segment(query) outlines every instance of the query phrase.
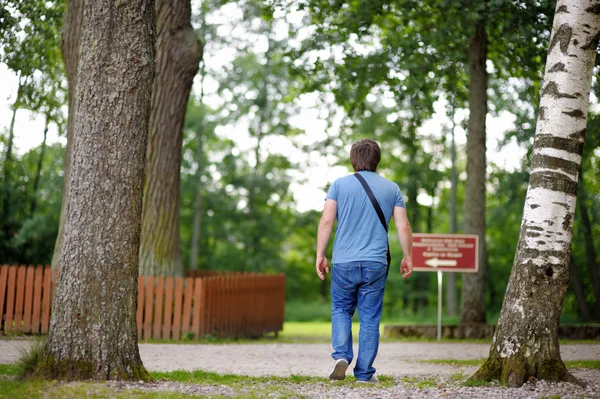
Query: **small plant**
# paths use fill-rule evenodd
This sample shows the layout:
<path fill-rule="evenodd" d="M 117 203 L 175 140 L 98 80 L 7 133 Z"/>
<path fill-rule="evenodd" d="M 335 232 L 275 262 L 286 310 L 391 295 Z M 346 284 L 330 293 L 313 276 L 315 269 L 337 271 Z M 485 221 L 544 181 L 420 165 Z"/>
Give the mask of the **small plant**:
<path fill-rule="evenodd" d="M 428 378 L 422 380 L 417 383 L 417 388 L 420 389 L 434 388 L 439 386 L 439 382 L 437 379 L 433 378 Z"/>
<path fill-rule="evenodd" d="M 490 385 L 489 381 L 471 378 L 470 378 L 468 380 L 464 382 L 464 386 L 471 387 L 480 387 Z"/>
<path fill-rule="evenodd" d="M 40 338 L 34 340 L 32 344 L 27 348 L 19 347 L 19 357 L 17 361 L 18 378 L 22 380 L 26 379 L 34 374 L 43 356 L 46 344 L 46 338 Z"/>
<path fill-rule="evenodd" d="M 456 372 L 458 373 L 451 374 L 449 378 L 454 381 L 459 381 L 464 379 L 465 378 L 465 374 L 461 371 L 462 372 Z"/>
<path fill-rule="evenodd" d="M 434 388 L 439 386 L 439 381 L 434 378 L 426 378 L 422 379 L 417 377 L 403 377 L 401 381 L 408 386 L 413 387 L 420 389 Z"/>

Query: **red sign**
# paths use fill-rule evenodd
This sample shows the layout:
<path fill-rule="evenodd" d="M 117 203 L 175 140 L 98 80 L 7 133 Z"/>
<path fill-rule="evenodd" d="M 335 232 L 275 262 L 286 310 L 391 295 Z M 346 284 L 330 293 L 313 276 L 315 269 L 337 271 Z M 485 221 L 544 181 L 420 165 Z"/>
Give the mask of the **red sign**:
<path fill-rule="evenodd" d="M 452 234 L 423 234 L 415 233 L 413 236 L 413 270 L 418 271 L 470 272 L 477 272 L 478 268 L 478 235 Z"/>

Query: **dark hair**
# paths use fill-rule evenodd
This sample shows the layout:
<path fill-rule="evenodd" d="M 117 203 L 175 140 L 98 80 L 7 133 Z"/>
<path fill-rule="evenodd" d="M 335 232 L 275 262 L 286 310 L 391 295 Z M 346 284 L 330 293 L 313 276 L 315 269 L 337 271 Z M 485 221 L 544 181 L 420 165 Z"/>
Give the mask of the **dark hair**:
<path fill-rule="evenodd" d="M 370 139 L 363 139 L 354 143 L 351 148 L 350 155 L 350 160 L 355 172 L 361 171 L 365 170 L 375 172 L 380 161 L 381 157 L 381 151 L 379 145 L 374 141 Z"/>

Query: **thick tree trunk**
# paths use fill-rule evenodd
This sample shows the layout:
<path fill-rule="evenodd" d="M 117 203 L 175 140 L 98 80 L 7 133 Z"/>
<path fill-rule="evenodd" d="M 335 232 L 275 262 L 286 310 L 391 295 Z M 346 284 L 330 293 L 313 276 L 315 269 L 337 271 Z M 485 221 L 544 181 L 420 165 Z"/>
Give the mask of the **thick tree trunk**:
<path fill-rule="evenodd" d="M 45 126 L 43 134 L 43 140 L 41 145 L 40 154 L 37 165 L 36 172 L 34 180 L 32 196 L 32 200 L 30 208 L 30 216 L 34 215 L 37 205 L 37 195 L 43 164 L 45 153 L 47 137 L 48 127 L 49 122 L 48 117 L 46 117 Z"/>
<path fill-rule="evenodd" d="M 452 119 L 451 138 L 451 178 L 450 213 L 450 233 L 455 234 L 457 230 L 456 224 L 457 202 L 457 185 L 456 162 L 455 121 L 454 123 L 455 114 L 453 104 L 450 113 Z M 445 291 L 446 297 L 446 311 L 449 316 L 454 316 L 458 314 L 457 307 L 456 273 L 451 272 L 446 274 L 446 287 Z"/>
<path fill-rule="evenodd" d="M 147 151 L 146 170 L 140 254 L 140 273 L 146 275 L 183 275 L 180 244 L 179 227 L 180 172 L 182 137 L 182 132 L 190 90 L 202 56 L 202 47 L 194 32 L 190 22 L 191 12 L 190 0 L 156 0 L 157 43 L 156 77 L 154 82 L 152 96 L 152 109 Z"/>
<path fill-rule="evenodd" d="M 511 386 L 521 386 L 530 376 L 545 380 L 579 382 L 567 370 L 561 359 L 557 334 L 563 302 L 569 279 L 572 233 L 578 177 L 585 136 L 590 88 L 600 29 L 600 5 L 599 1 L 559 0 L 557 4 L 549 48 L 532 157 L 532 169 L 526 198 L 517 251 L 489 357 L 473 378 L 490 380 L 496 378 Z"/>
<path fill-rule="evenodd" d="M 70 183 L 71 158 L 74 128 L 77 80 L 77 69 L 79 61 L 79 50 L 83 16 L 83 6 L 84 0 L 68 0 L 67 7 L 63 23 L 62 30 L 61 52 L 63 57 L 68 85 L 68 110 L 67 133 L 67 145 L 65 151 L 63 182 L 61 211 L 59 224 L 59 228 L 55 245 L 51 264 L 53 270 L 58 270 L 63 245 L 64 231 L 64 226 L 66 218 Z"/>
<path fill-rule="evenodd" d="M 486 203 L 485 192 L 486 170 L 486 128 L 485 124 L 487 112 L 487 75 L 486 71 L 487 49 L 487 38 L 484 22 L 480 22 L 471 40 L 469 56 L 470 60 L 470 96 L 469 103 L 470 113 L 468 125 L 467 146 L 467 174 L 465 208 L 465 232 L 469 234 L 475 234 L 479 236 L 478 273 L 463 273 L 461 305 L 461 323 L 486 323 L 485 293 L 486 257 L 485 234 L 485 207 Z"/>
<path fill-rule="evenodd" d="M 49 336 L 42 359 L 38 365 L 37 374 L 46 378 L 71 379 L 115 379 L 150 380 L 140 358 L 137 343 L 136 317 L 138 264 L 144 166 L 150 111 L 151 90 L 155 67 L 155 51 L 154 2 L 150 0 L 135 0 L 125 3 L 112 0 L 98 0 L 84 3 L 81 31 L 75 106 L 70 188 L 58 279 L 53 301 Z"/>

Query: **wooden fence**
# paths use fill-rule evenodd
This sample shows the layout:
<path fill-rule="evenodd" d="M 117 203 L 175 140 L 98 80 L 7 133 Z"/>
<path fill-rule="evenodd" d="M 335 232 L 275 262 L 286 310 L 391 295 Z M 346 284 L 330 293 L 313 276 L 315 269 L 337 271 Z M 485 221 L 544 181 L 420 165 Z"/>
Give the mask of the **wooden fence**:
<path fill-rule="evenodd" d="M 139 276 L 138 283 L 137 327 L 139 339 L 170 339 L 177 340 L 187 337 L 213 336 L 222 338 L 231 337 L 256 337 L 266 333 L 280 331 L 283 327 L 285 292 L 285 274 L 272 275 L 249 273 L 213 272 L 201 277 L 173 278 L 169 277 Z M 14 266 L 2 265 L 0 269 L 0 334 L 11 331 L 35 334 L 46 334 L 49 328 L 51 305 L 57 273 L 51 271 L 50 266 Z"/>

